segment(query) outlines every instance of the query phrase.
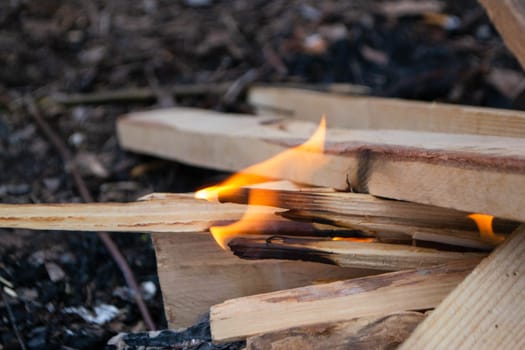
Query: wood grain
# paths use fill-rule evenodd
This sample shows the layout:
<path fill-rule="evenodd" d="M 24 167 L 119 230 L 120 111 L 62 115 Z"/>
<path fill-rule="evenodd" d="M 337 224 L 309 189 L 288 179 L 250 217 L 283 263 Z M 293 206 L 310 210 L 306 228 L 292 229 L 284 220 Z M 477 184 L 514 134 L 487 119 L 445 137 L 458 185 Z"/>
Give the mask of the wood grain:
<path fill-rule="evenodd" d="M 327 349 L 338 350 L 352 349 L 357 350 L 366 350 L 370 349 L 383 350 L 396 348 L 410 335 L 413 330 L 424 318 L 424 314 L 416 312 L 404 312 L 389 315 L 373 316 L 359 318 L 348 321 L 320 324 L 306 327 L 297 327 L 281 331 L 251 337 L 247 339 L 246 350 L 285 350 L 296 349 L 323 350 Z"/>
<path fill-rule="evenodd" d="M 259 175 L 345 190 L 352 189 L 383 197 L 398 199 L 467 211 L 490 214 L 502 218 L 525 221 L 525 213 L 522 209 L 525 205 L 525 139 L 504 137 L 395 131 L 328 129 L 325 153 L 297 152 L 296 161 L 283 162 L 283 166 L 256 170 Z M 118 122 L 119 139 L 124 148 L 202 166 L 225 170 L 238 171 L 269 158 L 302 142 L 313 133 L 317 125 L 307 122 L 221 114 L 203 110 L 174 109 L 133 114 Z"/>
<path fill-rule="evenodd" d="M 439 306 L 414 332 L 403 345 L 401 349 L 507 349 L 521 349 L 525 347 L 525 282 L 525 224 L 517 229 L 513 235 L 488 257 L 479 264 L 472 272 Z"/>
<path fill-rule="evenodd" d="M 525 35 L 525 4 L 519 0 L 478 0 L 486 10 L 492 22 L 503 38 L 504 42 L 520 63 L 525 70 L 525 43 L 523 39 Z"/>
<path fill-rule="evenodd" d="M 118 232 L 190 232 L 206 230 L 212 225 L 230 223 L 240 219 L 246 210 L 246 205 L 212 203 L 202 200 L 194 199 L 192 194 L 152 194 L 145 200 L 127 203 L 88 203 L 28 204 L 0 204 L 0 227 L 9 228 L 21 228 L 47 230 L 111 231 Z M 277 209 L 265 207 L 258 207 L 254 210 L 264 213 L 271 214 Z"/>
<path fill-rule="evenodd" d="M 299 89 L 265 86 L 257 86 L 250 89 L 249 94 L 249 101 L 256 106 L 260 114 L 284 116 L 290 118 L 317 122 L 322 114 L 326 116 L 329 127 L 356 129 L 394 129 L 427 132 L 486 135 L 516 137 L 525 137 L 525 112 L 499 109 L 413 101 L 384 98 L 344 95 Z M 484 0 L 483 2 L 499 3 L 499 1 Z"/>
<path fill-rule="evenodd" d="M 157 269 L 163 297 L 166 316 L 170 328 L 186 327 L 194 324 L 201 315 L 207 313 L 211 306 L 232 298 L 296 287 L 322 282 L 344 279 L 377 273 L 371 270 L 343 268 L 315 263 L 270 260 L 264 261 L 248 261 L 237 258 L 231 252 L 222 250 L 211 237 L 210 233 L 186 232 L 178 233 L 159 233 L 152 235 L 157 259 Z"/>
<path fill-rule="evenodd" d="M 285 329 L 292 327 L 306 326 L 326 322 L 337 322 L 359 317 L 392 313 L 409 310 L 419 310 L 433 308 L 439 304 L 452 289 L 458 285 L 474 266 L 461 263 L 426 269 L 402 271 L 331 283 L 245 297 L 230 300 L 212 307 L 210 312 L 212 339 L 219 342 L 245 338 L 253 335 Z"/>
<path fill-rule="evenodd" d="M 229 242 L 229 247 L 235 255 L 245 259 L 270 259 L 268 258 L 320 262 L 337 265 L 343 267 L 366 268 L 387 271 L 394 271 L 418 268 L 430 267 L 454 261 L 473 260 L 480 260 L 487 254 L 481 253 L 467 253 L 444 251 L 435 249 L 416 247 L 403 244 L 388 244 L 372 242 L 358 242 L 347 240 L 334 240 L 314 238 L 284 237 L 277 237 L 265 239 L 259 239 L 247 237 L 235 238 Z"/>

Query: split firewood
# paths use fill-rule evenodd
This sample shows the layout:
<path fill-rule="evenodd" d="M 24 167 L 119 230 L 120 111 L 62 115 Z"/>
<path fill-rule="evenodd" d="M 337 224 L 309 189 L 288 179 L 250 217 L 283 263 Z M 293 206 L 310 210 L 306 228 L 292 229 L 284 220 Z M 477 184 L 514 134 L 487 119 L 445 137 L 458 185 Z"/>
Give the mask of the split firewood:
<path fill-rule="evenodd" d="M 352 278 L 378 273 L 375 270 L 345 268 L 312 262 L 267 260 L 261 261 L 240 259 L 231 253 L 220 248 L 209 233 L 189 232 L 179 232 L 175 233 L 157 233 L 152 235 L 156 253 L 157 271 L 161 287 L 167 321 L 170 328 L 178 328 L 191 326 L 214 305 L 233 298 L 297 287 L 323 282 Z"/>
<path fill-rule="evenodd" d="M 277 350 L 299 349 L 320 350 L 330 349 L 335 350 L 352 349 L 359 350 L 378 349 L 392 349 L 397 347 L 411 334 L 413 330 L 425 317 L 424 313 L 414 312 L 402 312 L 388 315 L 361 317 L 347 321 L 320 324 L 311 326 L 290 328 L 290 329 L 254 336 L 247 339 L 246 350 L 264 350 L 268 349 Z"/>
<path fill-rule="evenodd" d="M 380 238 L 381 241 L 415 239 L 477 249 L 490 250 L 494 247 L 494 242 L 482 239 L 473 220 L 468 217 L 469 213 L 461 211 L 402 201 L 397 201 L 378 198 L 370 195 L 357 193 L 338 192 L 325 188 L 304 187 L 293 189 L 289 186 L 284 189 L 272 188 L 272 186 L 285 186 L 281 184 L 265 183 L 263 189 L 260 185 L 247 188 L 230 189 L 218 192 L 217 199 L 222 202 L 247 203 L 271 203 L 277 207 L 291 209 L 278 214 L 289 219 L 323 223 L 360 231 L 371 236 Z M 506 220 L 496 219 L 493 223 L 493 230 L 499 233 L 511 233 L 519 224 Z"/>
<path fill-rule="evenodd" d="M 389 244 L 370 242 L 362 242 L 345 239 L 330 240 L 314 238 L 283 237 L 277 236 L 266 239 L 260 239 L 245 237 L 234 238 L 228 245 L 234 254 L 245 259 L 280 259 L 310 261 L 337 265 L 344 267 L 366 268 L 387 271 L 404 270 L 414 268 L 429 267 L 454 261 L 473 260 L 480 260 L 487 254 L 477 253 L 467 253 L 443 251 L 434 249 L 415 247 L 403 244 Z"/>
<path fill-rule="evenodd" d="M 120 232 L 130 231 L 137 232 L 191 232 L 207 230 L 210 226 L 230 223 L 240 219 L 246 210 L 246 205 L 212 203 L 196 199 L 190 194 L 172 194 L 168 196 L 153 194 L 145 200 L 128 203 L 101 203 L 15 204 L 0 204 L 0 227 L 9 228 L 21 228 L 47 230 L 115 231 Z M 276 208 L 260 207 L 254 209 L 261 213 L 273 214 Z"/>
<path fill-rule="evenodd" d="M 400 131 L 346 130 L 328 130 L 324 153 L 297 151 L 297 162 L 285 162 L 282 167 L 251 167 L 259 175 L 345 190 L 351 189 L 393 199 L 398 199 L 473 212 L 486 213 L 502 218 L 525 221 L 525 214 L 522 209 L 525 205 L 525 139 L 488 136 L 443 134 Z M 118 122 L 118 132 L 123 148 L 217 169 L 238 171 L 260 162 L 301 143 L 314 132 L 315 124 L 306 122 L 222 114 L 203 110 L 183 109 L 173 109 L 132 114 Z"/>
<path fill-rule="evenodd" d="M 523 268 L 525 264 L 525 225 L 522 225 L 496 250 L 484 260 L 474 270 L 432 313 L 414 332 L 403 345 L 401 349 L 456 349 L 460 348 L 477 349 L 521 349 L 525 347 L 525 305 L 523 301 L 525 297 L 525 274 Z"/>
<path fill-rule="evenodd" d="M 395 272 L 320 285 L 316 285 L 293 289 L 233 299 L 212 307 L 210 313 L 212 338 L 219 342 L 245 338 L 254 335 L 296 327 L 307 326 L 327 322 L 337 322 L 365 316 L 382 315 L 409 310 L 424 310 L 433 308 L 438 305 L 447 294 L 459 284 L 475 265 L 472 261 L 464 261 L 430 268 Z"/>
<path fill-rule="evenodd" d="M 523 41 L 523 37 L 525 34 L 525 6 L 522 1 L 512 0 L 478 0 L 486 10 L 491 20 L 503 38 L 508 48 L 510 49 L 521 64 L 521 65 L 525 70 L 525 44 Z"/>
<path fill-rule="evenodd" d="M 525 137 L 525 113 L 521 111 L 467 106 L 461 106 L 435 102 L 431 103 L 388 98 L 384 98 L 357 96 L 349 96 L 298 89 L 267 86 L 255 86 L 250 89 L 248 99 L 258 110 L 260 114 L 278 115 L 316 122 L 320 116 L 325 113 L 329 127 L 357 129 L 397 129 L 415 131 L 460 134 L 471 134 L 516 137 Z M 491 1 L 496 4 L 500 2 Z"/>

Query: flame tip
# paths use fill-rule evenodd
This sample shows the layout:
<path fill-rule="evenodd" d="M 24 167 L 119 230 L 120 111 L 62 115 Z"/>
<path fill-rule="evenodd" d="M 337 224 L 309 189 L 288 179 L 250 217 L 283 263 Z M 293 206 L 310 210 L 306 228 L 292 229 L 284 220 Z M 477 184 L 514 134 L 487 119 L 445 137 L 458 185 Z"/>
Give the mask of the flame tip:
<path fill-rule="evenodd" d="M 305 156 L 305 152 L 323 154 L 324 148 L 326 129 L 326 119 L 324 114 L 316 130 L 308 140 L 301 145 L 287 150 L 275 156 L 260 163 L 251 166 L 235 174 L 221 184 L 205 188 L 196 192 L 194 196 L 199 199 L 205 199 L 209 201 L 217 201 L 220 192 L 227 190 L 232 190 L 262 182 L 267 181 L 266 177 L 261 176 L 261 174 L 270 174 L 274 175 L 279 174 L 279 169 L 283 169 L 291 166 L 300 168 L 304 171 L 311 171 L 322 165 L 321 161 L 312 162 L 307 165 L 303 165 L 302 162 Z M 251 192 L 249 196 L 249 206 L 243 217 L 239 221 L 227 226 L 215 226 L 210 228 L 210 232 L 217 243 L 222 249 L 227 250 L 227 243 L 239 233 L 250 233 L 252 223 L 256 220 L 260 222 L 267 220 L 251 210 L 253 204 L 260 205 L 272 206 L 276 204 L 276 198 L 265 196 L 259 196 Z"/>

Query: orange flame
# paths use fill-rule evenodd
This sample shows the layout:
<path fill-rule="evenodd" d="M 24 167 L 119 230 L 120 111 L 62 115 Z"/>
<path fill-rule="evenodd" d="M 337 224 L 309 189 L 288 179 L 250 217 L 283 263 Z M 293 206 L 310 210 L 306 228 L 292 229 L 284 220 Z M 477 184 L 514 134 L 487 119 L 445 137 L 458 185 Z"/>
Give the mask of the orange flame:
<path fill-rule="evenodd" d="M 257 164 L 251 166 L 232 176 L 222 183 L 218 185 L 202 189 L 195 193 L 196 198 L 211 200 L 216 200 L 220 192 L 234 189 L 266 181 L 267 178 L 253 174 L 266 174 L 271 173 L 278 174 L 280 170 L 293 167 L 294 171 L 300 171 L 303 173 L 312 173 L 315 169 L 320 167 L 324 164 L 322 161 L 312 162 L 304 161 L 313 153 L 318 154 L 324 152 L 324 146 L 326 130 L 326 123 L 324 115 L 319 126 L 312 136 L 304 143 L 299 146 L 289 149 L 269 159 Z M 248 209 L 240 220 L 230 225 L 224 226 L 214 226 L 209 229 L 218 244 L 225 250 L 229 240 L 242 233 L 249 233 L 255 225 L 263 223 L 269 218 L 269 214 L 262 214 L 256 211 L 254 205 L 262 205 L 271 206 L 276 204 L 276 198 L 267 195 L 263 196 L 257 194 L 257 190 L 249 193 Z"/>
<path fill-rule="evenodd" d="M 476 224 L 480 233 L 482 239 L 492 243 L 501 243 L 504 239 L 504 237 L 493 232 L 492 224 L 494 217 L 490 215 L 480 214 L 475 213 L 468 215 L 468 218 L 473 219 Z"/>
<path fill-rule="evenodd" d="M 351 242 L 368 243 L 374 242 L 375 240 L 374 238 L 362 237 L 333 237 L 332 240 L 335 241 L 347 241 Z"/>

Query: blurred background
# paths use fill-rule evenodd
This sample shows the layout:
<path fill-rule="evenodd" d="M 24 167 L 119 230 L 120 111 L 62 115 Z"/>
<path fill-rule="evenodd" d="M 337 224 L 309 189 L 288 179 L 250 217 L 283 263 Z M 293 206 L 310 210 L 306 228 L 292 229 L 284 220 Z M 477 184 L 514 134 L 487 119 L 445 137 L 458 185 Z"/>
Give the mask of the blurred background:
<path fill-rule="evenodd" d="M 525 75 L 476 1 L 401 0 L 397 1 L 219 0 L 104 0 L 6 0 L 0 2 L 0 202 L 6 203 L 81 202 L 81 197 L 60 154 L 39 127 L 35 113 L 63 140 L 95 201 L 130 201 L 150 192 L 189 192 L 218 180 L 224 174 L 121 151 L 114 131 L 116 117 L 131 111 L 174 106 L 189 106 L 232 112 L 253 112 L 245 99 L 245 89 L 256 83 L 279 83 L 325 91 L 356 91 L 371 95 L 525 110 Z M 0 276 L 4 284 L 12 284 L 17 296 L 0 299 L 0 349 L 17 349 L 22 345 L 12 329 L 15 322 L 27 349 L 76 349 L 101 348 L 114 334 L 147 329 L 121 273 L 96 235 L 89 233 L 40 232 L 0 229 Z M 166 327 L 150 238 L 145 234 L 111 234 L 137 278 L 157 328 Z M 119 311 L 103 323 L 82 316 L 81 307 L 90 310 L 103 303 Z M 7 302 L 12 313 L 8 318 Z"/>

